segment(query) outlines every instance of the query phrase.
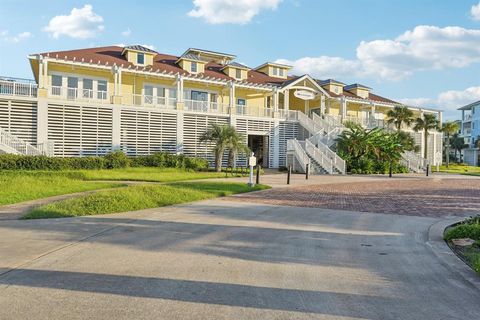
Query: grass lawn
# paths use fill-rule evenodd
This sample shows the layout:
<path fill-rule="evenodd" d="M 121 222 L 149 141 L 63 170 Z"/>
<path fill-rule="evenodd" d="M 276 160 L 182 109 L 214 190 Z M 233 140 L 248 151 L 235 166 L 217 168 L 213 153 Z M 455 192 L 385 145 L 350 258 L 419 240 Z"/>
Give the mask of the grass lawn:
<path fill-rule="evenodd" d="M 182 169 L 172 168 L 137 167 L 137 168 L 114 169 L 106 170 L 80 170 L 79 172 L 84 175 L 86 180 L 109 180 L 138 181 L 161 182 L 166 182 L 190 180 L 198 179 L 219 178 L 225 177 L 225 173 L 209 172 L 203 172 L 187 171 Z M 230 172 L 227 176 L 231 177 Z"/>
<path fill-rule="evenodd" d="M 476 272 L 480 273 L 480 216 L 478 216 L 467 220 L 463 223 L 448 229 L 444 236 L 445 239 L 454 250 L 467 261 L 467 262 Z M 476 241 L 472 246 L 464 247 L 459 247 L 454 245 L 451 241 L 453 239 L 458 239 L 461 238 L 469 238 Z"/>
<path fill-rule="evenodd" d="M 92 194 L 49 204 L 35 209 L 23 217 L 27 219 L 70 217 L 89 215 L 105 214 L 153 208 L 229 195 L 251 191 L 266 189 L 270 187 L 263 185 L 257 185 L 253 188 L 248 187 L 245 183 L 221 182 L 185 182 L 181 183 L 171 183 L 163 185 L 140 185 L 132 186 L 115 190 L 105 190 Z"/>
<path fill-rule="evenodd" d="M 450 164 L 448 169 L 445 165 L 440 166 L 440 172 L 456 173 L 460 174 L 475 175 L 480 175 L 480 167 L 472 166 L 460 165 L 454 164 Z"/>
<path fill-rule="evenodd" d="M 80 175 L 68 174 L 64 174 L 57 172 L 27 171 L 0 171 L 0 205 L 12 204 L 24 201 L 38 199 L 58 195 L 98 189 L 117 187 L 122 185 L 117 183 L 90 182 L 84 181 Z"/>

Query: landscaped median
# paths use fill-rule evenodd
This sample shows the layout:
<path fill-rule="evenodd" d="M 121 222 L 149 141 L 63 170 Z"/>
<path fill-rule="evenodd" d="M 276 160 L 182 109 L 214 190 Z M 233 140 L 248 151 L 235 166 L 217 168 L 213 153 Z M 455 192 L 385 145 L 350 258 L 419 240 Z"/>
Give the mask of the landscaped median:
<path fill-rule="evenodd" d="M 24 216 L 25 219 L 70 217 L 90 215 L 106 214 L 160 207 L 165 206 L 201 200 L 241 193 L 266 189 L 270 187 L 263 185 L 257 185 L 253 188 L 248 186 L 244 183 L 222 182 L 184 182 L 182 183 L 173 183 L 153 185 L 139 185 L 123 188 L 111 190 L 104 190 L 95 193 L 49 204 L 35 209 Z"/>
<path fill-rule="evenodd" d="M 453 173 L 479 176 L 480 174 L 480 167 L 476 166 L 469 166 L 465 164 L 450 164 L 448 168 L 444 165 L 440 166 L 440 172 Z"/>
<path fill-rule="evenodd" d="M 480 273 L 480 216 L 476 216 L 468 219 L 459 224 L 451 227 L 446 230 L 444 237 L 452 249 L 459 256 L 477 272 Z"/>

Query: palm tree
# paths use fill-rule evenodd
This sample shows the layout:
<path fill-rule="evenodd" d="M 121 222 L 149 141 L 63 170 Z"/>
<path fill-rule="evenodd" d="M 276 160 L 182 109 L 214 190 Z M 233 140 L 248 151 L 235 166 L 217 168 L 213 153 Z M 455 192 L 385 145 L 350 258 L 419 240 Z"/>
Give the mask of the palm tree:
<path fill-rule="evenodd" d="M 442 128 L 442 132 L 445 134 L 446 138 L 446 144 L 445 148 L 446 158 L 446 166 L 448 169 L 449 165 L 450 146 L 451 140 L 450 142 L 451 135 L 455 134 L 459 130 L 459 126 L 457 122 L 450 121 L 444 123 Z"/>
<path fill-rule="evenodd" d="M 224 151 L 227 148 L 231 138 L 232 131 L 231 126 L 227 125 L 212 124 L 210 128 L 205 132 L 203 134 L 200 139 L 201 142 L 209 142 L 214 144 L 213 148 L 215 160 L 215 172 L 221 172 L 221 169 Z"/>
<path fill-rule="evenodd" d="M 234 127 L 230 126 L 231 133 L 230 131 L 229 135 L 230 137 L 227 146 L 229 152 L 228 157 L 228 167 L 233 168 L 234 164 L 235 156 L 240 153 L 241 154 L 248 154 L 250 151 L 248 147 L 245 143 L 245 140 L 243 136 L 236 131 Z"/>
<path fill-rule="evenodd" d="M 460 161 L 461 163 L 461 150 L 468 147 L 468 144 L 465 144 L 464 138 L 460 137 L 458 133 L 454 133 L 451 139 L 451 145 L 454 149 L 455 154 L 455 158 L 457 161 L 457 152 L 459 152 L 460 154 Z"/>
<path fill-rule="evenodd" d="M 438 130 L 439 126 L 439 123 L 437 119 L 434 114 L 424 114 L 422 119 L 421 117 L 420 117 L 415 120 L 414 131 L 419 132 L 419 131 L 423 131 L 424 135 L 424 158 L 427 159 L 428 153 L 428 141 L 429 131 L 432 130 Z"/>
<path fill-rule="evenodd" d="M 403 123 L 404 124 L 409 125 L 414 121 L 413 112 L 405 106 L 395 106 L 393 109 L 388 111 L 387 114 L 388 118 L 387 123 L 389 124 L 393 124 L 398 132 L 400 132 Z"/>

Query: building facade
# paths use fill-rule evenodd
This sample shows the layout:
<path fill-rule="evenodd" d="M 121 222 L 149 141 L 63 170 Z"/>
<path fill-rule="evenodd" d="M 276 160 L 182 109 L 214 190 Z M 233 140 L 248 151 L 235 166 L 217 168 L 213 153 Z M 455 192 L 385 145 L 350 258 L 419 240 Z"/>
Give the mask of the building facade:
<path fill-rule="evenodd" d="M 466 164 L 477 166 L 479 163 L 478 155 L 479 156 L 477 141 L 480 139 L 480 101 L 472 103 L 458 109 L 462 112 L 460 129 L 461 128 L 460 136 L 463 138 L 465 143 L 468 147 L 462 150 L 463 156 L 463 160 Z"/>
<path fill-rule="evenodd" d="M 386 127 L 386 113 L 399 103 L 373 93 L 371 88 L 360 84 L 347 85 L 334 79 L 318 80 L 308 75 L 288 76 L 290 66 L 274 63 L 265 63 L 253 69 L 236 62 L 234 55 L 191 48 L 179 56 L 162 54 L 138 45 L 124 47 L 113 46 L 36 54 L 29 56 L 35 82 L 28 82 L 5 78 L 0 81 L 0 130 L 3 134 L 3 152 L 31 153 L 44 152 L 60 157 L 103 155 L 113 150 L 122 150 L 131 156 L 161 152 L 175 152 L 197 157 L 204 157 L 212 161 L 211 146 L 200 142 L 200 136 L 213 123 L 230 124 L 236 127 L 264 167 L 276 168 L 284 166 L 290 161 L 302 168 L 308 161 L 314 163 L 319 172 L 343 172 L 341 161 L 331 147 L 336 136 L 343 130 L 344 121 L 353 121 L 366 127 Z M 427 144 L 430 163 L 435 163 L 442 148 L 442 137 L 434 131 L 425 142 L 423 136 L 406 127 L 413 135 L 422 155 Z M 441 122 L 442 111 L 410 107 L 419 118 L 425 113 L 435 113 Z M 4 141 L 15 141 L 26 150 L 15 150 L 15 145 Z M 246 159 L 239 157 L 236 164 L 244 165 Z"/>

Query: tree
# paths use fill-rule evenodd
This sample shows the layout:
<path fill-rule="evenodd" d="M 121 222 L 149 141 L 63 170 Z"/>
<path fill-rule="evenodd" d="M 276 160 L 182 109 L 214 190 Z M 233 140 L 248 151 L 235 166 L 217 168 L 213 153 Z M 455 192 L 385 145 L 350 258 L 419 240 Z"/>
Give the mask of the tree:
<path fill-rule="evenodd" d="M 227 147 L 229 151 L 228 158 L 228 167 L 229 167 L 233 168 L 234 164 L 235 156 L 240 153 L 241 154 L 248 154 L 250 151 L 248 147 L 245 143 L 244 141 L 244 137 L 236 131 L 234 127 L 230 126 L 231 133 L 230 131 L 229 135 L 230 137 L 228 142 Z"/>
<path fill-rule="evenodd" d="M 398 132 L 400 132 L 403 124 L 409 125 L 414 122 L 413 112 L 405 106 L 395 106 L 393 109 L 388 111 L 387 114 L 388 119 L 387 122 L 389 124 L 393 124 Z"/>
<path fill-rule="evenodd" d="M 400 159 L 404 151 L 413 147 L 412 137 L 407 134 L 406 136 L 401 132 L 390 133 L 381 128 L 366 129 L 357 124 L 347 123 L 346 125 L 347 129 L 342 132 L 337 139 L 337 149 L 340 155 L 346 162 L 348 169 L 352 172 L 373 173 L 371 172 L 385 173 L 389 166 L 393 172 L 393 168 L 400 168 Z"/>
<path fill-rule="evenodd" d="M 451 137 L 451 147 L 455 148 L 454 149 L 455 154 L 455 158 L 457 161 L 457 152 L 459 152 L 461 156 L 461 151 L 461 150 L 468 147 L 468 144 L 465 144 L 464 138 L 460 137 L 457 132 Z M 460 156 L 460 161 L 462 160 Z"/>
<path fill-rule="evenodd" d="M 233 166 L 233 162 L 236 154 L 238 153 L 247 152 L 248 148 L 245 144 L 243 138 L 236 130 L 233 126 L 227 125 L 212 124 L 210 128 L 201 136 L 200 141 L 214 144 L 213 148 L 215 160 L 215 171 L 220 172 L 222 164 L 223 159 L 223 155 L 226 149 L 230 150 L 229 151 L 228 160 L 228 166 Z"/>
<path fill-rule="evenodd" d="M 446 141 L 445 151 L 446 155 L 446 166 L 448 169 L 449 165 L 450 147 L 450 143 L 451 143 L 450 139 L 452 135 L 458 132 L 459 128 L 459 127 L 458 123 L 452 121 L 448 121 L 443 124 L 442 131 L 445 135 L 446 137 L 445 141 Z"/>
<path fill-rule="evenodd" d="M 205 132 L 203 134 L 200 139 L 201 142 L 211 143 L 215 146 L 213 148 L 215 160 L 215 172 L 221 172 L 222 161 L 225 150 L 228 146 L 231 136 L 232 131 L 229 125 L 212 124 L 210 128 Z"/>
<path fill-rule="evenodd" d="M 424 114 L 423 117 L 424 118 L 420 117 L 415 120 L 414 131 L 419 132 L 419 131 L 423 131 L 424 137 L 424 158 L 427 159 L 428 155 L 428 141 L 429 131 L 432 130 L 438 130 L 439 126 L 439 123 L 437 119 L 434 114 Z"/>

